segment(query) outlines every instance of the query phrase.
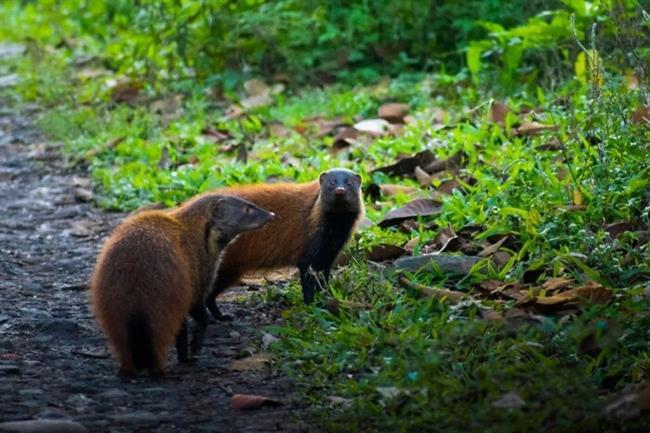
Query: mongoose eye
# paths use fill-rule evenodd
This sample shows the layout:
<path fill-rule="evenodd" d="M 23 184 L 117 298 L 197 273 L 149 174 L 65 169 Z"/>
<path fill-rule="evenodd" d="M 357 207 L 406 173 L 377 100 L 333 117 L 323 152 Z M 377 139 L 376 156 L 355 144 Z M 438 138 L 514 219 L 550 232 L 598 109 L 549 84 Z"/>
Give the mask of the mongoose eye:
<path fill-rule="evenodd" d="M 352 182 L 351 180 L 347 180 L 346 184 L 349 186 L 352 186 Z"/>
<path fill-rule="evenodd" d="M 247 206 L 245 209 L 245 214 L 250 214 L 251 212 L 251 208 Z"/>
<path fill-rule="evenodd" d="M 330 181 L 330 185 L 335 185 L 335 183 L 336 183 L 334 179 L 333 179 L 331 180 Z"/>

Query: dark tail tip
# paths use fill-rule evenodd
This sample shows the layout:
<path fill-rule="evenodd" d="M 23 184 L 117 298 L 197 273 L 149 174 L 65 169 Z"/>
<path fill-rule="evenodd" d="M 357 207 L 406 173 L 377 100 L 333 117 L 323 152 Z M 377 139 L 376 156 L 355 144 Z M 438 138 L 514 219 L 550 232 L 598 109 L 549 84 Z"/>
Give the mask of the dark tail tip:
<path fill-rule="evenodd" d="M 151 369 L 155 367 L 156 362 L 152 334 L 152 330 L 147 316 L 143 313 L 137 313 L 130 316 L 127 322 L 128 348 L 132 356 L 134 366 L 136 370 Z"/>

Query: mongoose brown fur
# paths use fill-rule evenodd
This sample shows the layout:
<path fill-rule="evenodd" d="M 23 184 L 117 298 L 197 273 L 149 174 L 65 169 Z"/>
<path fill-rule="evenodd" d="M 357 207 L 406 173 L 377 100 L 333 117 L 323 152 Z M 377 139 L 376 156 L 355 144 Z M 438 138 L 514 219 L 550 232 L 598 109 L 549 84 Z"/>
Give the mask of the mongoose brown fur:
<path fill-rule="evenodd" d="M 179 362 L 190 361 L 186 319 L 188 312 L 197 323 L 192 335 L 191 346 L 192 355 L 200 349 L 208 320 L 205 305 L 205 292 L 213 283 L 219 256 L 229 242 L 242 232 L 261 228 L 273 218 L 272 214 L 245 200 L 219 195 L 210 195 L 199 199 L 170 211 L 146 210 L 132 215 L 119 225 L 105 243 L 97 261 L 90 286 L 91 308 L 106 336 L 110 346 L 119 362 L 121 375 L 130 375 L 139 370 L 148 370 L 151 375 L 161 375 L 164 370 L 169 346 L 176 340 Z"/>
<path fill-rule="evenodd" d="M 322 172 L 318 180 L 306 183 L 282 183 L 239 186 L 220 189 L 205 195 L 216 194 L 238 196 L 276 214 L 274 220 L 263 228 L 254 232 L 245 233 L 238 237 L 221 257 L 218 274 L 206 303 L 213 316 L 219 320 L 229 320 L 219 311 L 214 298 L 227 288 L 237 283 L 245 272 L 287 266 L 295 266 L 299 268 L 304 301 L 309 304 L 313 299 L 315 290 L 328 282 L 332 264 L 349 238 L 356 224 L 364 216 L 364 208 L 361 196 L 361 176 L 349 170 L 338 168 Z"/>

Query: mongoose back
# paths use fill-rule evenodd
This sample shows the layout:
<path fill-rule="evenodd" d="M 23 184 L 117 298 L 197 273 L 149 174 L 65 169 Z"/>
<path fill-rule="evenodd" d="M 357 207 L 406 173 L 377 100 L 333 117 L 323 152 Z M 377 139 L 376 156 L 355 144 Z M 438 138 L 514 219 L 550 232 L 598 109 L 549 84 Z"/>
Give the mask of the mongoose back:
<path fill-rule="evenodd" d="M 175 340 L 179 362 L 190 361 L 186 320 L 188 313 L 198 322 L 192 336 L 191 349 L 194 355 L 200 348 L 208 320 L 205 307 L 205 291 L 213 283 L 219 256 L 228 243 L 242 232 L 261 228 L 273 218 L 272 214 L 247 201 L 234 197 L 211 195 L 170 211 L 146 210 L 130 216 L 116 228 L 104 245 L 96 264 L 91 283 L 91 308 L 106 335 L 112 350 L 119 361 L 121 374 L 130 375 L 139 370 L 148 370 L 151 375 L 160 375 L 164 371 L 168 348 Z"/>
<path fill-rule="evenodd" d="M 315 288 L 328 282 L 331 267 L 335 259 L 349 238 L 357 222 L 362 218 L 364 211 L 360 190 L 362 177 L 350 170 L 338 168 L 321 173 L 318 180 L 301 184 L 284 183 L 241 186 L 220 189 L 209 194 L 233 195 L 250 201 L 265 209 L 274 212 L 276 216 L 272 222 L 260 230 L 243 234 L 235 240 L 222 256 L 216 280 L 206 302 L 211 313 L 218 320 L 230 319 L 220 313 L 214 297 L 230 286 L 236 284 L 246 271 L 296 265 L 299 269 L 304 300 L 307 304 L 313 300 Z"/>

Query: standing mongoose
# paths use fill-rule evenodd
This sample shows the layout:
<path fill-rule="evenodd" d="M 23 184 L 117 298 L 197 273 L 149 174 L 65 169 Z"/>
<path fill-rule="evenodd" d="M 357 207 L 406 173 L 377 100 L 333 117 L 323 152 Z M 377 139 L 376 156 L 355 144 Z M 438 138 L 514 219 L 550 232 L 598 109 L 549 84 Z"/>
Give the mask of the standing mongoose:
<path fill-rule="evenodd" d="M 208 321 L 205 305 L 205 294 L 214 281 L 219 257 L 227 244 L 243 232 L 258 229 L 272 220 L 273 214 L 245 200 L 230 196 L 212 195 L 200 198 L 170 211 L 156 210 L 145 210 L 132 215 L 119 225 L 105 243 L 97 261 L 90 286 L 91 308 L 106 335 L 112 350 L 119 361 L 121 374 L 130 375 L 139 370 L 147 370 L 152 375 L 162 375 L 166 362 L 168 348 L 175 340 L 179 362 L 190 361 L 189 349 L 193 355 L 200 350 Z M 189 348 L 186 318 L 189 313 L 196 322 Z"/>
<path fill-rule="evenodd" d="M 220 189 L 207 194 L 233 195 L 250 201 L 265 209 L 274 212 L 276 216 L 272 222 L 260 230 L 243 234 L 234 241 L 231 248 L 227 249 L 220 260 L 218 274 L 206 302 L 209 310 L 218 321 L 231 319 L 220 312 L 216 304 L 215 297 L 230 286 L 236 284 L 246 271 L 296 265 L 299 269 L 304 301 L 309 304 L 313 299 L 315 289 L 327 283 L 333 262 L 349 238 L 357 222 L 363 217 L 364 209 L 361 197 L 361 176 L 347 169 L 337 168 L 322 172 L 318 180 L 302 184 L 283 183 L 240 186 Z"/>

